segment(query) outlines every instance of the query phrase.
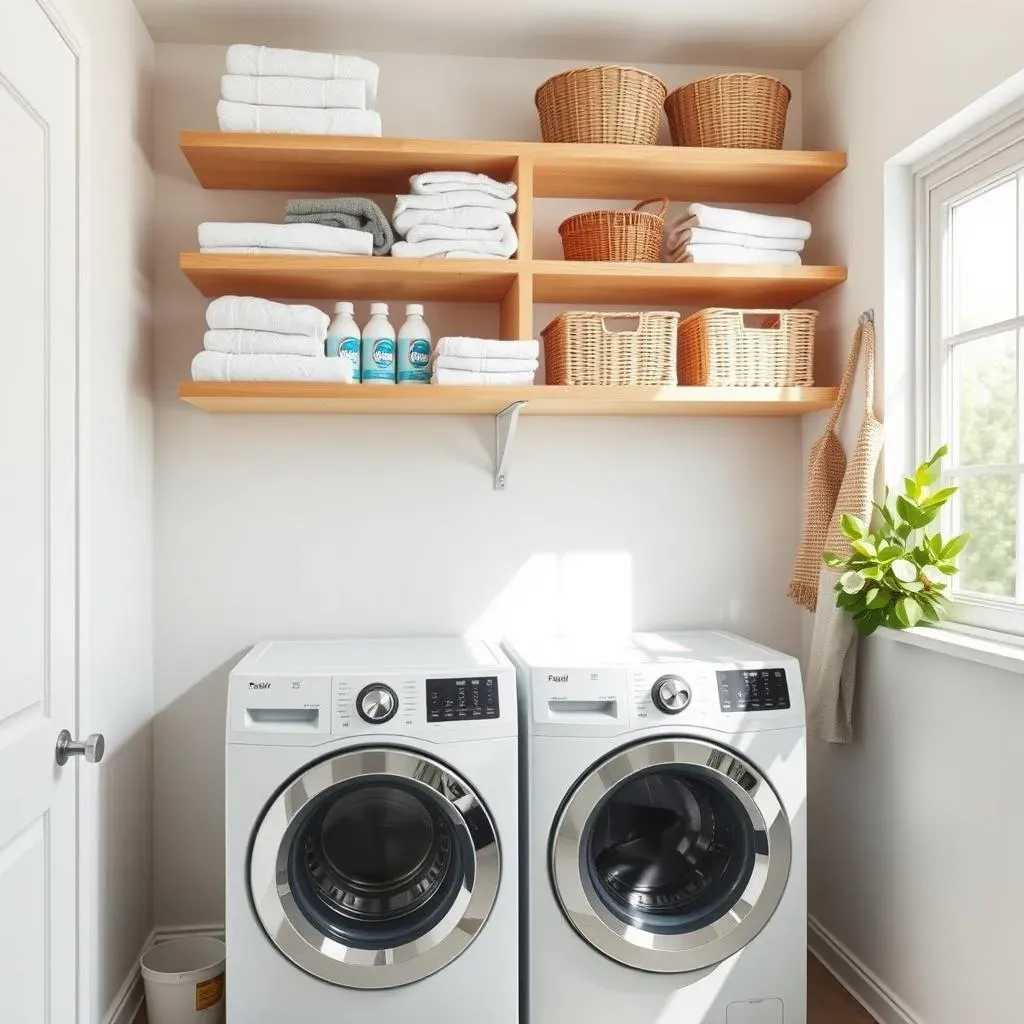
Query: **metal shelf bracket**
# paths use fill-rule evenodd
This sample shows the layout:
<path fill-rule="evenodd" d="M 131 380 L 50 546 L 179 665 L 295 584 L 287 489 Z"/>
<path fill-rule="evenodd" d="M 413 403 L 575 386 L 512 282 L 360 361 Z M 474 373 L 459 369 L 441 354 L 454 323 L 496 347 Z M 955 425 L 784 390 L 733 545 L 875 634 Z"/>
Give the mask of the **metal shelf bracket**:
<path fill-rule="evenodd" d="M 508 466 L 510 452 L 516 431 L 520 412 L 526 405 L 526 401 L 516 401 L 495 416 L 495 467 L 494 486 L 497 491 L 506 489 Z"/>

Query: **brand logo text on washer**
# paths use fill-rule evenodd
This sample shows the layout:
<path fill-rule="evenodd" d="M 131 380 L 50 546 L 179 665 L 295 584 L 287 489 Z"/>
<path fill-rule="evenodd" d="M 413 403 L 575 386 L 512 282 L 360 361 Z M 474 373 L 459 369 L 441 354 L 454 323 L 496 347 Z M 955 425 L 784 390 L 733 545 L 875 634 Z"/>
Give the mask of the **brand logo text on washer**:
<path fill-rule="evenodd" d="M 548 681 L 554 683 L 563 683 L 568 682 L 569 677 L 568 674 L 557 675 L 549 674 L 548 677 Z"/>
<path fill-rule="evenodd" d="M 268 681 L 263 681 L 259 682 L 249 681 L 249 690 L 266 690 L 271 687 L 271 683 Z"/>

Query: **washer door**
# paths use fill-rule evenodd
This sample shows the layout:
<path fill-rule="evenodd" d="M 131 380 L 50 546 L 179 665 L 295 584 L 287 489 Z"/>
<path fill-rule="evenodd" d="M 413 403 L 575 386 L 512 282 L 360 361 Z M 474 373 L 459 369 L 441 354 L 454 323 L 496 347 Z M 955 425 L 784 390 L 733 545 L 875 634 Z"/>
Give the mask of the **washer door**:
<path fill-rule="evenodd" d="M 780 902 L 788 877 L 791 859 L 791 830 L 779 800 L 763 776 L 736 753 L 708 742 L 691 739 L 658 739 L 624 749 L 594 767 L 577 784 L 564 805 L 551 837 L 551 871 L 555 893 L 569 922 L 590 945 L 619 963 L 643 970 L 666 973 L 694 971 L 712 966 L 741 950 L 764 927 Z"/>
<path fill-rule="evenodd" d="M 399 749 L 375 748 L 348 751 L 316 763 L 287 784 L 266 809 L 254 834 L 249 863 L 251 900 L 269 939 L 297 966 L 328 983 L 351 988 L 376 989 L 407 985 L 441 970 L 468 947 L 489 918 L 501 879 L 498 836 L 483 803 L 468 784 L 447 767 L 423 755 Z"/>

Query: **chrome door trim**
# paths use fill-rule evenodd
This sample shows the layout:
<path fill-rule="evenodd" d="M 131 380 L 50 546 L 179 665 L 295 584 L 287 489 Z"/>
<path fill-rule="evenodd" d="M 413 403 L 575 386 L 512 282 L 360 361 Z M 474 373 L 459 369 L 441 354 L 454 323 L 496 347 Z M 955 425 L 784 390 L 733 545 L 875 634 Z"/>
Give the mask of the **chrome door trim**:
<path fill-rule="evenodd" d="M 334 985 L 362 989 L 384 989 L 409 984 L 434 974 L 460 955 L 473 941 L 489 917 L 497 895 L 501 872 L 499 841 L 495 826 L 481 799 L 467 783 L 446 766 L 422 754 L 396 748 L 377 747 L 342 752 L 315 763 L 285 786 L 266 809 L 254 834 L 249 861 L 249 887 L 255 911 L 270 940 L 289 959 L 306 972 Z M 346 945 L 316 929 L 298 908 L 288 879 L 288 851 L 303 810 L 324 791 L 351 780 L 384 781 L 397 778 L 442 800 L 462 840 L 473 852 L 473 869 L 464 880 L 448 913 L 424 936 L 395 948 L 367 949 Z"/>
<path fill-rule="evenodd" d="M 643 742 L 617 752 L 591 768 L 572 791 L 556 821 L 552 834 L 550 865 L 553 890 L 568 921 L 586 942 L 617 962 L 642 970 L 660 973 L 681 973 L 711 967 L 741 950 L 758 934 L 775 912 L 788 880 L 792 856 L 791 829 L 780 801 L 763 775 L 735 752 L 705 740 L 663 738 Z M 691 933 L 659 934 L 628 924 L 612 914 L 596 892 L 588 871 L 584 870 L 581 844 L 590 821 L 608 793 L 639 772 L 681 765 L 702 768 L 740 803 L 755 829 L 755 863 L 747 887 L 732 908 L 715 921 Z"/>

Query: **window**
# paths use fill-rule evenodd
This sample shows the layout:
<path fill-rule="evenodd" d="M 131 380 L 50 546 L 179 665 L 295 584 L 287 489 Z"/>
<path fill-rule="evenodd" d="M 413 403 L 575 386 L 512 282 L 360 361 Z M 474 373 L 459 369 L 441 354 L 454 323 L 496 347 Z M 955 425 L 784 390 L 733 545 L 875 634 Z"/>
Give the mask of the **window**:
<path fill-rule="evenodd" d="M 955 618 L 968 624 L 1024 635 L 1024 393 L 1024 119 L 1015 120 L 921 174 L 918 204 L 924 303 L 921 311 L 920 394 L 920 453 L 948 444 L 951 452 L 944 466 L 949 481 L 961 489 L 948 510 L 942 533 L 971 532 L 972 543 L 960 558 L 960 575 L 954 579 Z"/>

